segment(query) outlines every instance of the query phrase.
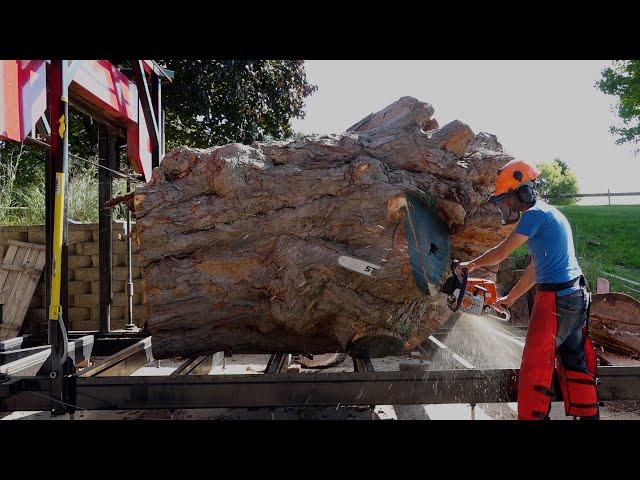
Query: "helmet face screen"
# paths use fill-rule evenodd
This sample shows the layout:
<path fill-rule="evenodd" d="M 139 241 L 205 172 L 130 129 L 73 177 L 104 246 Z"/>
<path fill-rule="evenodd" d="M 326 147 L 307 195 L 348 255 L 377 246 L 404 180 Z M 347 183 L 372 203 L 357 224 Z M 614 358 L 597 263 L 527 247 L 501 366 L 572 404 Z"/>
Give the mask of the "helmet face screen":
<path fill-rule="evenodd" d="M 512 208 L 506 201 L 512 194 L 512 192 L 494 197 L 490 197 L 490 203 L 497 205 L 501 213 L 502 217 L 502 224 L 505 225 L 516 223 L 520 218 L 520 211 Z"/>

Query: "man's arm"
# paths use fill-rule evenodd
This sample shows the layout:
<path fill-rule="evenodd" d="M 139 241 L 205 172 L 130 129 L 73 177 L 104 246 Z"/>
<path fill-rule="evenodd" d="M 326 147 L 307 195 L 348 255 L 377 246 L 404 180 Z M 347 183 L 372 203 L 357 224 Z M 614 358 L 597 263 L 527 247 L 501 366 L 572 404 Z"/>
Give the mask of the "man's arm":
<path fill-rule="evenodd" d="M 519 247 L 527 241 L 528 236 L 512 232 L 504 241 L 495 247 L 492 248 L 472 261 L 460 263 L 459 268 L 466 268 L 469 273 L 478 268 L 496 265 L 501 262 Z"/>
<path fill-rule="evenodd" d="M 507 296 L 499 298 L 494 305 L 498 307 L 501 306 L 508 308 L 519 298 L 531 288 L 535 283 L 535 271 L 533 261 L 531 261 L 525 270 L 521 278 L 511 290 Z"/>

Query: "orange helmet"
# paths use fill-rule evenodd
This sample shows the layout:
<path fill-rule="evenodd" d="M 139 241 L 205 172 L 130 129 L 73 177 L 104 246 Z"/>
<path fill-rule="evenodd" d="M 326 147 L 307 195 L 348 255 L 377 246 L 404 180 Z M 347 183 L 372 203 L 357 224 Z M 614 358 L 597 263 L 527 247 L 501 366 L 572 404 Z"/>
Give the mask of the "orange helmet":
<path fill-rule="evenodd" d="M 519 187 L 528 182 L 534 182 L 537 177 L 541 174 L 534 166 L 524 161 L 514 159 L 509 162 L 499 170 L 496 180 L 496 187 L 492 195 L 492 199 L 506 193 L 513 192 Z"/>

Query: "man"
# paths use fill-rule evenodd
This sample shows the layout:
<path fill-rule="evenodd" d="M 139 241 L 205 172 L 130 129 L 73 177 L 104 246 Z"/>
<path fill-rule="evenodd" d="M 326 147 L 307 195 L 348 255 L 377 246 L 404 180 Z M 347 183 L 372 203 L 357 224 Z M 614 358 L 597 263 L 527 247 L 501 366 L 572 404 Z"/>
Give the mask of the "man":
<path fill-rule="evenodd" d="M 596 383 L 596 355 L 588 333 L 588 312 L 591 298 L 584 277 L 576 259 L 571 228 L 565 216 L 554 207 L 535 197 L 539 173 L 532 165 L 520 160 L 512 160 L 499 170 L 496 182 L 496 188 L 489 201 L 500 208 L 504 224 L 519 222 L 516 228 L 503 242 L 472 261 L 461 263 L 459 267 L 469 271 L 498 264 L 525 242 L 532 255 L 532 260 L 521 278 L 507 296 L 498 299 L 496 306 L 509 307 L 536 283 L 537 291 L 521 363 L 518 392 L 518 419 L 548 419 L 553 394 L 554 370 L 558 378 L 567 414 L 582 419 L 600 419 Z"/>

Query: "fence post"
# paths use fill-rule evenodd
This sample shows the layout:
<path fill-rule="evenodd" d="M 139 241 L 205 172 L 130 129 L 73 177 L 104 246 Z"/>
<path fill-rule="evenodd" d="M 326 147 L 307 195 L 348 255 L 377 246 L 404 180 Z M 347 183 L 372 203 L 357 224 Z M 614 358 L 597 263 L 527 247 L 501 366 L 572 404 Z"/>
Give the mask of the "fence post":
<path fill-rule="evenodd" d="M 610 190 L 609 188 L 607 193 L 608 195 L 608 203 L 610 207 L 611 205 L 610 194 Z"/>

